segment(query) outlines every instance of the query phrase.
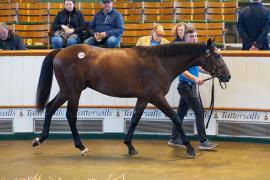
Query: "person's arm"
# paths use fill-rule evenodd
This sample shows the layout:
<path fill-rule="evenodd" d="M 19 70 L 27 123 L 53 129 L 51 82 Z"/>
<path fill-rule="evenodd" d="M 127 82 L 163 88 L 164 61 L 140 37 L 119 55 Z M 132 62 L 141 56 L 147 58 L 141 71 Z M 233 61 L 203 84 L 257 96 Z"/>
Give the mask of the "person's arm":
<path fill-rule="evenodd" d="M 108 31 L 104 32 L 106 33 L 106 36 L 115 36 L 117 37 L 122 35 L 124 30 L 123 23 L 123 19 L 121 14 L 119 13 L 118 13 L 116 19 L 116 21 L 115 25 L 116 25 L 115 29 Z"/>
<path fill-rule="evenodd" d="M 206 74 L 211 74 L 208 72 L 200 66 L 199 67 L 199 72 Z"/>
<path fill-rule="evenodd" d="M 142 37 L 140 37 L 137 42 L 136 45 L 137 46 L 142 46 L 143 45 L 142 42 Z"/>
<path fill-rule="evenodd" d="M 60 29 L 63 29 L 61 28 L 60 19 L 60 12 L 58 12 L 54 19 L 53 24 L 53 30 L 54 32 Z"/>
<path fill-rule="evenodd" d="M 95 36 L 93 35 L 97 32 L 95 32 L 96 26 L 96 19 L 97 13 L 93 18 L 91 22 L 90 21 L 90 25 L 87 30 L 91 36 Z"/>
<path fill-rule="evenodd" d="M 167 44 L 171 42 L 167 40 L 168 39 L 162 38 L 163 44 Z"/>
<path fill-rule="evenodd" d="M 188 72 L 187 70 L 183 72 L 182 75 L 186 78 L 194 82 L 199 85 L 201 85 L 205 82 L 199 77 L 197 77 L 193 75 L 190 73 L 189 74 L 189 70 Z"/>
<path fill-rule="evenodd" d="M 259 36 L 258 37 L 254 46 L 258 49 L 261 48 L 262 45 L 265 37 L 267 37 L 268 33 L 270 29 L 270 11 L 268 11 L 265 18 L 264 19 L 264 26 Z"/>
<path fill-rule="evenodd" d="M 78 25 L 79 23 L 79 27 L 75 27 L 74 30 L 75 33 L 78 34 L 80 33 L 87 28 L 85 23 L 83 14 L 79 13 L 78 14 L 78 19 L 76 19 L 76 22 L 78 20 L 79 21 Z"/>
<path fill-rule="evenodd" d="M 16 50 L 26 50 L 26 48 L 21 38 L 19 37 L 17 37 L 16 42 Z"/>
<path fill-rule="evenodd" d="M 243 41 L 247 42 L 251 42 L 251 45 L 253 40 L 248 36 L 248 35 L 245 30 L 243 16 L 241 11 L 239 11 L 238 15 L 237 30 L 240 36 L 243 40 Z"/>

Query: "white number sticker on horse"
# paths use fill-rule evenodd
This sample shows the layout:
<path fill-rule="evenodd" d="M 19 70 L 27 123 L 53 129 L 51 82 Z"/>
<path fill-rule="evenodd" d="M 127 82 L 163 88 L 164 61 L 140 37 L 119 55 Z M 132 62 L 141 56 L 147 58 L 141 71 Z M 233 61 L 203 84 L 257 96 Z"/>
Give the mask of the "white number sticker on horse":
<path fill-rule="evenodd" d="M 85 53 L 83 52 L 79 52 L 78 54 L 78 58 L 82 59 L 83 58 L 85 57 Z"/>

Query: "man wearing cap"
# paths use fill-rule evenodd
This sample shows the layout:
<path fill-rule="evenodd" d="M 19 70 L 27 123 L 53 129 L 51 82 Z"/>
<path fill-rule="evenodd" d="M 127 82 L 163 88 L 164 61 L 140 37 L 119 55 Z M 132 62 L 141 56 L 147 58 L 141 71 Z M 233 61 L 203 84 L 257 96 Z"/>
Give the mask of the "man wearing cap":
<path fill-rule="evenodd" d="M 90 24 L 90 26 L 88 30 L 92 36 L 84 41 L 85 44 L 94 45 L 102 45 L 108 48 L 114 48 L 118 46 L 120 42 L 120 38 L 123 32 L 123 19 L 121 14 L 112 7 L 112 1 L 110 0 L 103 0 L 102 3 L 102 8 L 94 17 Z"/>
<path fill-rule="evenodd" d="M 165 35 L 162 25 L 155 23 L 152 31 L 150 36 L 146 36 L 139 38 L 139 40 L 137 42 L 136 46 L 153 46 L 163 44 L 169 43 L 170 42 L 166 39 L 162 37 Z"/>

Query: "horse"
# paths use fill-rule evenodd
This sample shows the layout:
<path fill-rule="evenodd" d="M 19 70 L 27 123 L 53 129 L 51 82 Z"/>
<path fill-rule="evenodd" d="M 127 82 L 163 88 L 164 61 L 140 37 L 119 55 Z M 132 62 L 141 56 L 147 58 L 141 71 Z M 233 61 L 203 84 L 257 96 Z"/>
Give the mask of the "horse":
<path fill-rule="evenodd" d="M 148 103 L 153 104 L 172 120 L 177 126 L 182 140 L 186 148 L 187 157 L 195 157 L 195 151 L 184 131 L 181 120 L 174 110 L 170 106 L 165 97 L 169 90 L 173 80 L 181 73 L 193 66 L 202 66 L 210 75 L 218 78 L 220 82 L 228 82 L 231 76 L 229 71 L 213 40 L 209 39 L 206 43 L 187 43 L 169 44 L 149 47 L 143 46 L 124 49 L 108 49 L 81 44 L 51 51 L 45 58 L 42 65 L 37 89 L 36 100 L 36 106 L 38 111 L 45 109 L 45 118 L 42 133 L 32 141 L 33 147 L 38 146 L 48 138 L 51 119 L 56 110 L 67 101 L 67 110 L 66 115 L 72 134 L 75 146 L 81 151 L 81 155 L 85 155 L 88 150 L 83 144 L 81 140 L 76 126 L 78 106 L 81 93 L 84 89 L 89 88 L 110 96 L 127 98 L 136 96 L 137 100 L 128 132 L 124 138 L 124 144 L 128 145 L 128 155 L 135 155 L 138 153 L 132 143 L 133 134 Z M 59 93 L 48 103 L 52 84 L 53 74 L 53 70 L 59 86 Z"/>

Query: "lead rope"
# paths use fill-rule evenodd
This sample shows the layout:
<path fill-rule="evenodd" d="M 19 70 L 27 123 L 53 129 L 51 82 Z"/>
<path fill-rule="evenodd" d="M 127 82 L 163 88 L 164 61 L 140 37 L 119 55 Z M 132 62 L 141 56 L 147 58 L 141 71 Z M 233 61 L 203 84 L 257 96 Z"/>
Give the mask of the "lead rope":
<path fill-rule="evenodd" d="M 212 115 L 214 108 L 214 80 L 215 76 L 213 76 L 209 78 L 202 80 L 205 82 L 212 79 L 212 83 L 211 94 L 211 101 L 209 106 L 210 112 L 210 116 L 209 114 L 208 120 L 206 125 L 206 129 L 207 129 Z M 227 83 L 226 85 L 225 81 L 223 86 L 222 84 L 219 80 L 220 87 L 223 89 L 227 88 Z M 199 89 L 199 85 L 198 87 L 198 90 L 199 98 L 202 108 L 203 108 L 202 102 Z"/>
<path fill-rule="evenodd" d="M 205 82 L 212 79 L 212 83 L 211 96 L 211 101 L 209 106 L 210 110 L 210 114 L 208 118 L 207 124 L 206 125 L 206 129 L 207 129 L 212 115 L 214 107 L 214 79 L 215 77 L 213 76 L 209 78 L 202 80 Z M 199 86 L 198 87 L 198 93 L 200 102 L 201 104 L 202 109 L 203 107 L 203 106 L 200 93 Z"/>

